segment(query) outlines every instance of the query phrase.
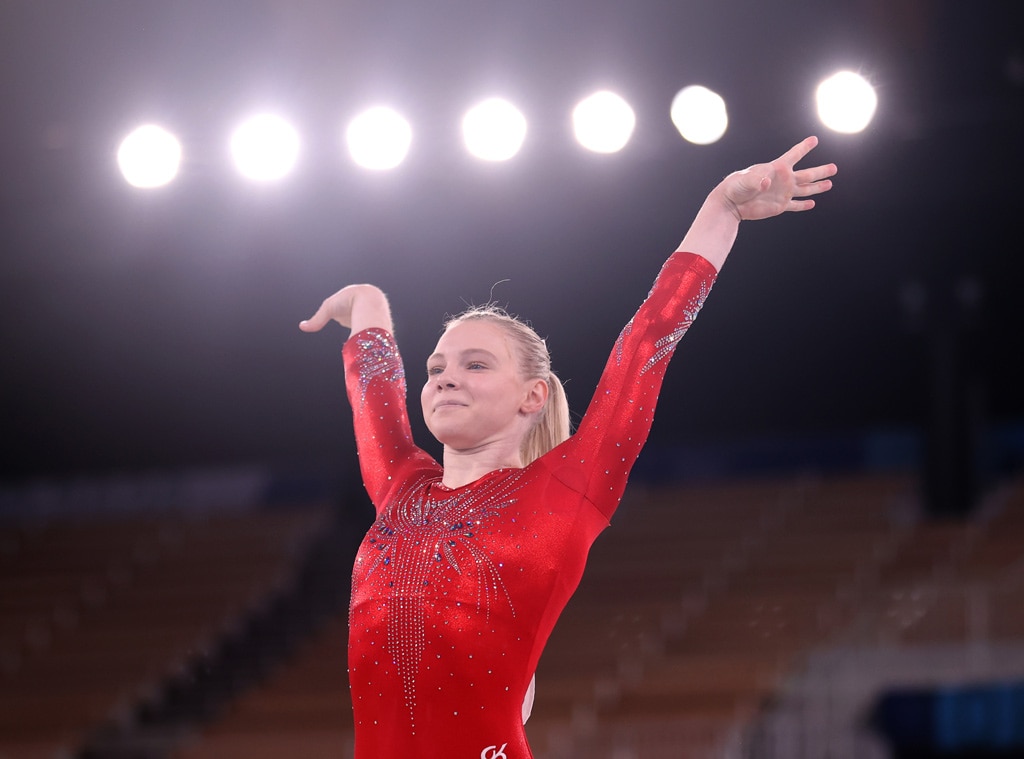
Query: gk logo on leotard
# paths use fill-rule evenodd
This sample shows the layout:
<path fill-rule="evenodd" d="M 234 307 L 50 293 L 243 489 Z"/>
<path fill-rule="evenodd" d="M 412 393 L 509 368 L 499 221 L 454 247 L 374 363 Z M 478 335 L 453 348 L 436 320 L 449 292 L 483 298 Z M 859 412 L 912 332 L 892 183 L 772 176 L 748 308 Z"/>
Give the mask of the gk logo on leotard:
<path fill-rule="evenodd" d="M 508 743 L 504 743 L 499 749 L 497 746 L 490 746 L 486 748 L 481 752 L 480 759 L 507 759 L 507 755 L 505 754 L 504 750 Z"/>

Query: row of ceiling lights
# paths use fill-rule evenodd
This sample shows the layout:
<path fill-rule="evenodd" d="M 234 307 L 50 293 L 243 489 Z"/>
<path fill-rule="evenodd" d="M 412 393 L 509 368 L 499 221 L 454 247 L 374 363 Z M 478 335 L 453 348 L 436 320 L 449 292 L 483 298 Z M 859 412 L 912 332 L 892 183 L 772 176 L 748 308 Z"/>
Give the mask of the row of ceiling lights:
<path fill-rule="evenodd" d="M 284 178 L 298 162 L 301 145 L 299 132 L 281 116 L 263 113 L 247 120 L 231 134 L 230 149 L 236 168 L 244 177 L 263 182 Z M 343 138 L 354 163 L 368 170 L 382 171 L 395 168 L 405 160 L 413 141 L 412 125 L 396 111 L 383 105 L 363 111 L 348 124 Z M 527 136 L 527 119 L 514 105 L 497 97 L 479 103 L 465 113 L 460 126 L 466 150 L 482 160 L 496 162 L 509 160 L 519 152 Z M 179 173 L 183 151 L 179 139 L 162 126 L 148 124 L 135 129 L 121 143 L 116 157 L 124 179 L 134 187 L 151 188 L 169 184 Z M 580 146 L 597 153 L 613 153 L 622 150 L 631 139 L 636 123 L 635 113 L 624 97 L 609 91 L 599 91 L 579 102 L 572 112 L 573 133 Z M 857 73 L 841 72 L 823 81 L 816 90 L 817 114 L 825 127 L 849 134 L 863 130 L 872 120 L 878 99 L 872 86 Z M 670 106 L 670 117 L 683 139 L 703 146 L 718 141 L 729 127 L 726 103 L 722 96 L 703 86 L 695 85 L 679 90 Z"/>

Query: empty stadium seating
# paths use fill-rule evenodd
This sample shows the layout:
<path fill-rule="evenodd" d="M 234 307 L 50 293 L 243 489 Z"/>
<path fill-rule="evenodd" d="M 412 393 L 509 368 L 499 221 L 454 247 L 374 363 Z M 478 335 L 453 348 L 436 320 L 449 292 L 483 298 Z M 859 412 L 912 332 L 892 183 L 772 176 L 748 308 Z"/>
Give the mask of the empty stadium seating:
<path fill-rule="evenodd" d="M 996 505 L 967 522 L 928 522 L 915 515 L 916 485 L 912 477 L 875 475 L 839 478 L 783 478 L 730 484 L 630 489 L 611 527 L 591 551 L 586 575 L 549 642 L 537 672 L 537 700 L 527 729 L 538 759 L 586 756 L 598 759 L 736 756 L 745 727 L 768 707 L 811 652 L 832 645 L 907 647 L 956 642 L 1024 639 L 1024 487 L 1010 487 Z M 74 748 L 94 725 L 126 711 L 157 682 L 231 626 L 233 619 L 279 587 L 313 532 L 323 525 L 325 511 L 313 508 L 192 520 L 134 519 L 4 529 L 0 557 L 0 758 L 50 759 L 60 747 Z M 351 756 L 352 730 L 345 669 L 346 617 L 340 612 L 212 720 L 176 737 L 178 759 Z"/>
<path fill-rule="evenodd" d="M 59 521 L 28 528 L 10 527 L 3 532 L 6 549 L 0 561 L 0 662 L 0 756 L 10 759 L 54 756 L 58 750 L 75 750 L 97 724 L 124 716 L 133 705 L 189 660 L 209 647 L 251 607 L 258 604 L 287 579 L 293 564 L 326 516 L 324 507 L 218 515 L 196 519 L 179 514 L 86 521 Z"/>

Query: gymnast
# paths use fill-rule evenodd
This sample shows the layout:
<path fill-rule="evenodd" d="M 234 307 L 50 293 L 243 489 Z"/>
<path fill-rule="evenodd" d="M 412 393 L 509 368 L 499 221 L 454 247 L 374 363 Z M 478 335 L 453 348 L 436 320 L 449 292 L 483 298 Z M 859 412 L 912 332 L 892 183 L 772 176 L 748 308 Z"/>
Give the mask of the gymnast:
<path fill-rule="evenodd" d="M 359 549 L 353 569 L 349 627 L 348 667 L 355 724 L 355 759 L 526 759 L 532 756 L 523 725 L 532 708 L 536 667 L 549 634 L 581 578 L 589 548 L 612 517 L 649 430 L 668 360 L 696 317 L 734 243 L 741 223 L 814 208 L 813 196 L 831 190 L 835 164 L 795 168 L 818 143 L 810 136 L 776 159 L 728 175 L 710 192 L 677 250 L 666 260 L 647 297 L 616 339 L 594 395 L 575 432 L 570 434 L 568 405 L 544 341 L 526 323 L 493 306 L 474 308 L 448 321 L 427 361 L 420 402 L 427 429 L 444 446 L 441 463 L 414 444 L 406 407 L 406 383 L 387 298 L 379 288 L 366 284 L 348 285 L 326 299 L 300 329 L 315 333 L 333 320 L 351 331 L 342 351 L 363 481 L 377 515 Z"/>

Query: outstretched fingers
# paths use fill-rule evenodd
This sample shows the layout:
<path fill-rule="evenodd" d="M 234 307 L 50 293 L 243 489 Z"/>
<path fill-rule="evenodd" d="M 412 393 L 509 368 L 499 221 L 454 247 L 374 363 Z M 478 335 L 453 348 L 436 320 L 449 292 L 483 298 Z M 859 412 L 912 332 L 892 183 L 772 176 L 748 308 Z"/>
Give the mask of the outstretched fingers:
<path fill-rule="evenodd" d="M 786 151 L 778 160 L 792 168 L 805 157 L 818 145 L 818 138 L 815 136 L 809 136 Z"/>
<path fill-rule="evenodd" d="M 785 210 L 788 212 L 800 212 L 810 210 L 815 207 L 815 201 L 810 199 L 795 199 L 790 200 Z"/>
<path fill-rule="evenodd" d="M 837 173 L 837 166 L 833 163 L 831 163 L 800 170 L 794 172 L 794 179 L 798 185 L 805 185 L 815 183 L 829 178 L 833 176 Z"/>
<path fill-rule="evenodd" d="M 794 180 L 795 186 L 794 197 L 805 197 L 829 191 L 833 185 L 831 178 L 838 172 L 835 164 L 827 164 L 806 169 L 794 173 Z"/>

